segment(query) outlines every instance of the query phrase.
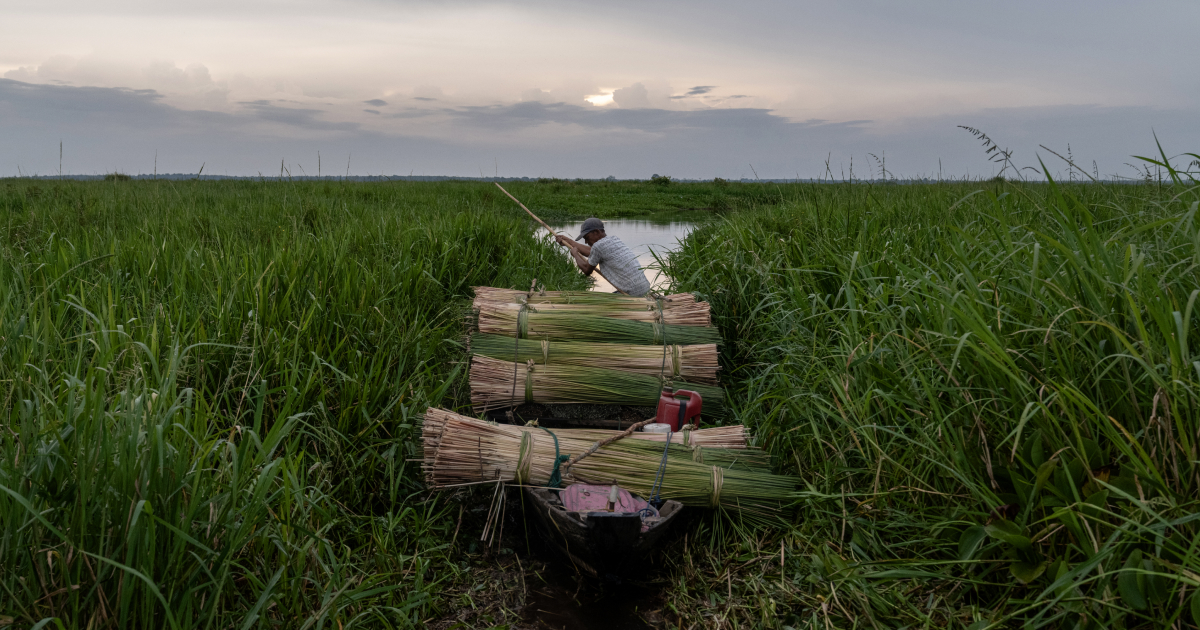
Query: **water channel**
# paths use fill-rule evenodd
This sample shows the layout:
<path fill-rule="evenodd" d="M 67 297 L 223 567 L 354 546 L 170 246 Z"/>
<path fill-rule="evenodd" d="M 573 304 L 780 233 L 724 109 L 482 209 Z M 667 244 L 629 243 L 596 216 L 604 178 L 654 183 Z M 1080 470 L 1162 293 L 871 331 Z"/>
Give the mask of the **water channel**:
<path fill-rule="evenodd" d="M 680 242 L 697 226 L 694 222 L 665 220 L 661 221 L 642 219 L 606 219 L 600 218 L 604 221 L 606 234 L 620 238 L 638 257 L 638 261 L 653 289 L 663 288 L 669 280 L 660 270 L 653 254 L 665 256 L 668 250 L 676 249 Z M 567 234 L 573 238 L 578 235 L 583 221 L 551 225 L 556 231 Z M 612 292 L 615 288 L 602 278 L 595 276 L 596 282 L 592 291 Z M 545 229 L 538 229 L 538 235 L 543 237 L 546 233 Z"/>

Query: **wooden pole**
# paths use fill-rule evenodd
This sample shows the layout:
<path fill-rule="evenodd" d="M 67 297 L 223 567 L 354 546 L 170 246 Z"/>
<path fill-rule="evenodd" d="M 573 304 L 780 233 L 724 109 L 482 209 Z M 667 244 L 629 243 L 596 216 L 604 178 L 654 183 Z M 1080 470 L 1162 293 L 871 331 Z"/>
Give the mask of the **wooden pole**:
<path fill-rule="evenodd" d="M 551 227 L 538 217 L 521 202 L 501 186 L 498 182 L 494 182 L 496 186 L 530 215 L 535 220 L 539 223 L 552 235 L 558 235 Z M 619 292 L 624 295 L 629 295 L 618 287 L 617 287 L 609 281 L 600 270 L 598 266 L 593 269 L 603 279 L 615 288 Z M 570 247 L 574 250 L 576 248 Z"/>

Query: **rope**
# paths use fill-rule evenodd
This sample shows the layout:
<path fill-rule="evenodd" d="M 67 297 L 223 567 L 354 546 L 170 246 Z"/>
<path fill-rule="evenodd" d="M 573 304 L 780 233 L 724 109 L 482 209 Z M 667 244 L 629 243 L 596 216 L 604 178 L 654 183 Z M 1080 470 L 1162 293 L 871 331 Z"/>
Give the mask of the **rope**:
<path fill-rule="evenodd" d="M 527 304 L 522 304 L 517 316 L 517 334 L 518 338 L 528 338 L 528 331 L 529 325 L 528 318 L 529 308 Z"/>
<path fill-rule="evenodd" d="M 531 433 L 523 431 L 520 445 L 518 461 L 516 466 L 515 481 L 518 485 L 523 485 L 529 483 L 531 470 L 532 458 L 530 456 L 533 450 L 533 439 Z"/>
<path fill-rule="evenodd" d="M 582 459 L 594 453 L 600 448 L 630 435 L 635 431 L 656 420 L 655 417 L 632 425 L 620 434 L 595 443 L 584 453 L 571 460 L 563 469 L 568 470 Z"/>
<path fill-rule="evenodd" d="M 524 402 L 528 403 L 533 401 L 533 382 L 534 362 L 531 358 L 526 364 L 527 368 L 524 389 Z"/>
<path fill-rule="evenodd" d="M 721 491 L 723 484 L 723 472 L 721 468 L 713 465 L 712 470 L 712 485 L 713 485 L 710 505 L 715 508 L 720 506 Z"/>
<path fill-rule="evenodd" d="M 655 481 L 652 487 L 648 503 L 662 503 L 660 495 L 662 481 L 665 476 L 665 471 L 668 459 L 668 455 L 671 442 L 672 432 L 668 429 L 667 437 L 660 466 L 657 472 Z"/>
<path fill-rule="evenodd" d="M 509 412 L 511 416 L 511 410 L 517 406 L 515 393 L 517 381 L 517 366 L 519 354 L 519 343 L 521 336 L 521 314 L 526 310 L 526 305 L 522 304 L 518 312 L 517 323 L 517 328 L 514 340 L 514 347 L 513 360 L 514 366 L 513 370 L 512 389 L 510 395 L 511 408 Z"/>
<path fill-rule="evenodd" d="M 570 459 L 570 455 L 560 455 L 559 445 L 559 441 L 556 435 L 551 431 L 543 427 L 539 427 L 548 433 L 553 437 L 555 446 L 555 459 L 553 468 L 551 474 L 547 483 L 547 487 L 552 488 L 557 488 L 562 487 L 562 478 L 560 470 L 560 465 Z"/>
<path fill-rule="evenodd" d="M 660 328 L 662 332 L 663 352 L 659 378 L 660 385 L 664 384 L 664 377 L 667 352 L 666 331 L 665 321 L 663 317 L 663 313 L 662 298 L 657 296 L 656 301 L 658 310 L 654 328 L 656 340 L 659 334 Z"/>

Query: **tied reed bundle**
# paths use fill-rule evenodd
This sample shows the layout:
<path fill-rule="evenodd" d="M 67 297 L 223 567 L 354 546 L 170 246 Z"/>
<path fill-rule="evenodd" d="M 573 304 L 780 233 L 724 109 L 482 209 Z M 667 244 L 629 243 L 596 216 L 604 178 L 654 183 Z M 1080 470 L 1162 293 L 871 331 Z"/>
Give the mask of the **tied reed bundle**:
<path fill-rule="evenodd" d="M 670 434 L 671 443 L 691 447 L 732 450 L 743 450 L 749 448 L 749 438 L 743 425 L 731 425 L 733 426 L 710 427 L 691 430 L 686 429 Z M 565 434 L 587 440 L 600 441 L 609 437 L 615 432 L 611 430 L 595 429 L 556 429 L 556 434 Z M 637 432 L 631 435 L 629 439 L 638 439 L 659 444 L 658 449 L 666 441 L 668 433 Z"/>
<path fill-rule="evenodd" d="M 608 369 L 647 375 L 681 379 L 690 383 L 717 385 L 717 374 L 719 367 L 716 344 L 687 345 L 669 345 L 664 353 L 663 346 L 634 345 L 525 340 L 516 341 L 511 337 L 489 334 L 475 334 L 470 341 L 470 350 L 474 355 L 509 361 L 525 362 L 532 360 L 535 364 L 573 366 Z"/>
<path fill-rule="evenodd" d="M 729 456 L 750 459 L 756 459 L 767 456 L 764 450 L 750 447 L 750 439 L 743 425 L 687 429 L 669 434 L 672 445 L 716 451 L 729 451 Z M 439 448 L 443 424 L 449 419 L 455 419 L 476 422 L 480 421 L 445 410 L 436 408 L 428 408 L 423 427 L 423 447 L 426 460 Z M 591 444 L 609 439 L 624 432 L 604 429 L 555 429 L 554 434 L 562 439 Z M 660 453 L 668 433 L 636 432 L 626 438 L 655 444 Z"/>
<path fill-rule="evenodd" d="M 438 409 L 426 411 L 423 428 L 424 456 L 422 465 L 429 487 L 439 489 L 481 482 L 513 481 L 520 484 L 543 485 L 548 482 L 557 456 L 588 451 L 595 442 L 566 430 L 551 432 L 541 428 L 491 424 Z M 661 482 L 660 496 L 694 506 L 737 510 L 751 521 L 768 522 L 783 516 L 787 505 L 792 501 L 799 480 L 754 469 L 726 468 L 697 460 L 688 447 L 672 443 Z M 648 440 L 625 439 L 603 446 L 562 472 L 563 484 L 583 483 L 616 484 L 645 497 L 650 495 L 662 461 L 662 445 Z M 746 453 L 739 451 L 729 457 L 744 457 Z M 705 449 L 705 456 L 713 456 L 709 451 L 719 449 Z"/>
<path fill-rule="evenodd" d="M 654 376 L 615 370 L 566 365 L 538 365 L 531 361 L 514 363 L 477 355 L 472 358 L 470 370 L 471 401 L 478 412 L 530 402 L 546 404 L 611 404 L 641 406 L 655 406 L 663 389 L 660 380 Z M 681 388 L 696 391 L 703 398 L 703 412 L 705 416 L 723 417 L 726 412 L 723 389 L 715 386 L 675 382 Z"/>
<path fill-rule="evenodd" d="M 524 306 L 541 313 L 572 313 L 637 321 L 664 323 L 670 325 L 707 327 L 712 325 L 710 309 L 707 302 L 698 302 L 689 294 L 681 294 L 692 299 L 674 299 L 670 296 L 659 299 L 647 298 L 636 298 L 612 294 L 575 292 L 563 297 L 548 299 L 503 289 L 501 299 L 497 299 L 497 292 L 489 292 L 483 287 L 477 287 L 473 307 L 477 309 L 507 309 L 515 311 Z M 590 295 L 604 296 L 599 299 L 590 297 Z M 507 294 L 515 294 L 517 298 L 512 298 Z"/>
<path fill-rule="evenodd" d="M 627 320 L 600 316 L 569 313 L 540 313 L 529 307 L 508 305 L 480 307 L 478 318 L 479 332 L 529 339 L 568 340 L 618 344 L 649 345 L 675 344 L 684 345 L 717 344 L 721 343 L 719 331 L 714 327 L 687 326 Z"/>
<path fill-rule="evenodd" d="M 633 297 L 624 295 L 591 291 L 541 291 L 531 292 L 491 287 L 478 286 L 473 288 L 476 296 L 476 307 L 482 302 L 490 303 L 547 304 L 586 304 L 602 306 L 623 305 L 631 310 L 641 310 L 648 304 L 656 304 L 661 300 L 664 309 L 669 309 L 686 306 L 698 303 L 694 295 L 690 293 L 671 294 L 657 298 L 651 295 L 644 297 Z"/>

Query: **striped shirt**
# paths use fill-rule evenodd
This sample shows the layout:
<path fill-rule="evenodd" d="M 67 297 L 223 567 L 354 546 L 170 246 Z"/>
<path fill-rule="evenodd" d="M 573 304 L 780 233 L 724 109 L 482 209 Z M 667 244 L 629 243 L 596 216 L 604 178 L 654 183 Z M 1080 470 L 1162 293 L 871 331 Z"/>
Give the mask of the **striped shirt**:
<path fill-rule="evenodd" d="M 593 266 L 601 265 L 603 275 L 614 287 L 623 291 L 631 296 L 640 297 L 646 295 L 651 289 L 649 282 L 639 265 L 636 256 L 617 236 L 606 236 L 592 245 L 588 263 Z"/>

